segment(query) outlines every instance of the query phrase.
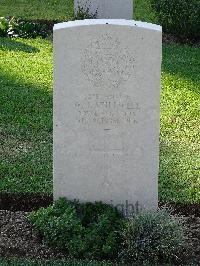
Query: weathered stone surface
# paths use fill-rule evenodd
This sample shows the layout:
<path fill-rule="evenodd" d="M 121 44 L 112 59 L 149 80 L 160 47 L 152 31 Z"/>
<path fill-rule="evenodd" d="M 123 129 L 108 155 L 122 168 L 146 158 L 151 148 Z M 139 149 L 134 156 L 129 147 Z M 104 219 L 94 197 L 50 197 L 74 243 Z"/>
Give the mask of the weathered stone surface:
<path fill-rule="evenodd" d="M 120 204 L 120 208 L 129 209 L 141 207 L 150 208 L 156 208 L 158 200 L 158 183 L 159 139 L 159 111 L 160 89 L 161 53 L 161 27 L 146 23 L 122 20 L 86 20 L 57 24 L 54 28 L 54 199 L 63 196 L 72 199 L 76 198 L 85 201 L 103 201 L 115 205 Z"/>
<path fill-rule="evenodd" d="M 97 14 L 97 18 L 102 19 L 132 19 L 133 17 L 133 0 L 74 0 L 74 4 L 75 14 L 77 11 L 79 6 L 85 10 L 89 7 L 89 13 L 92 14 Z"/>

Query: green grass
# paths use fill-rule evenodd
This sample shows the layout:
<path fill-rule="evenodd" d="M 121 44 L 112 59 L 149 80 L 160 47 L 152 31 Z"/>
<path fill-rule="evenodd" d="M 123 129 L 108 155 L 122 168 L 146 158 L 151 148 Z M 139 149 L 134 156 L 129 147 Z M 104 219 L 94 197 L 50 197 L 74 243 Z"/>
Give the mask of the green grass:
<path fill-rule="evenodd" d="M 43 1 L 37 0 L 0 0 L 0 16 L 11 16 L 20 17 L 28 19 L 34 19 L 63 20 L 68 20 L 73 17 L 73 0 L 41 0 Z M 150 22 L 154 21 L 154 16 L 150 7 L 149 0 L 134 0 L 134 19 Z"/>
<path fill-rule="evenodd" d="M 37 0 L 0 0 L 0 16 L 10 16 L 21 17 L 27 19 L 37 19 L 58 20 L 70 20 L 73 16 L 73 0 L 41 0 L 43 1 Z M 153 12 L 150 6 L 150 0 L 134 0 L 134 19 L 149 22 L 156 22 L 155 14 Z"/>
<path fill-rule="evenodd" d="M 20 17 L 28 19 L 37 19 L 58 20 L 66 20 L 70 19 L 73 15 L 73 0 L 0 0 L 0 16 L 11 16 Z"/>
<path fill-rule="evenodd" d="M 68 20 L 73 17 L 73 0 L 41 0 L 43 1 L 37 0 L 0 0 L 0 16 L 10 16 L 21 17 L 27 19 L 37 19 L 58 20 Z M 150 0 L 134 0 L 134 19 L 139 20 L 150 22 L 155 22 L 155 17 L 150 7 Z"/>
<path fill-rule="evenodd" d="M 0 38 L 0 179 L 0 191 L 15 192 L 35 192 L 52 193 L 52 43 L 47 40 L 37 39 L 33 40 Z M 200 48 L 173 44 L 166 44 L 163 50 L 162 85 L 161 102 L 160 168 L 159 181 L 159 198 L 163 201 L 188 202 L 200 202 L 200 111 L 199 107 L 200 99 L 200 77 L 199 68 Z"/>
<path fill-rule="evenodd" d="M 170 44 L 172 45 L 164 45 L 162 82 L 161 109 L 161 125 L 160 148 L 161 148 L 159 189 L 160 199 L 165 201 L 196 202 L 200 202 L 200 71 L 199 73 L 200 65 L 199 59 L 200 57 L 200 48 Z"/>
<path fill-rule="evenodd" d="M 14 192 L 39 192 L 52 193 L 52 46 L 50 41 L 41 39 L 35 40 L 5 39 L 3 37 L 0 41 L 0 180 L 0 190 Z"/>

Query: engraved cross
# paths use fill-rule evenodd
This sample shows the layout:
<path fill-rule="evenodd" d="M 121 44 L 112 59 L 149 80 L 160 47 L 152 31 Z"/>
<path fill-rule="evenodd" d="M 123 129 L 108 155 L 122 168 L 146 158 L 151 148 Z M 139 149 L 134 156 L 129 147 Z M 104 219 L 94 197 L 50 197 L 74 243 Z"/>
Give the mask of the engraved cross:
<path fill-rule="evenodd" d="M 109 155 L 111 152 L 114 156 L 114 154 L 122 154 L 120 153 L 124 151 L 124 148 L 121 142 L 118 146 L 114 145 L 113 146 L 112 148 L 111 145 L 108 140 L 109 139 L 109 132 L 112 130 L 108 128 L 105 128 L 103 131 L 103 147 L 94 147 L 93 145 L 92 151 L 102 152 L 103 154 L 103 173 L 104 177 L 103 184 L 105 185 L 109 185 L 109 178 L 108 180 L 109 174 L 109 170 L 110 166 Z"/>

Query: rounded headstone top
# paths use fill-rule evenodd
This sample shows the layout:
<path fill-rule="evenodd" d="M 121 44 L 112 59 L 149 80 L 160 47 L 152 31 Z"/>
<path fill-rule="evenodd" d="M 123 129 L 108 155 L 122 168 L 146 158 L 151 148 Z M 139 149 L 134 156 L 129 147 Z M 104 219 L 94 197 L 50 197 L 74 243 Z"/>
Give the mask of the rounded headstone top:
<path fill-rule="evenodd" d="M 53 30 L 58 30 L 66 28 L 77 27 L 85 26 L 98 25 L 111 25 L 126 26 L 143 28 L 151 30 L 162 31 L 162 27 L 159 25 L 154 24 L 145 22 L 131 20 L 121 19 L 86 19 L 84 20 L 78 20 L 66 22 L 55 24 Z"/>

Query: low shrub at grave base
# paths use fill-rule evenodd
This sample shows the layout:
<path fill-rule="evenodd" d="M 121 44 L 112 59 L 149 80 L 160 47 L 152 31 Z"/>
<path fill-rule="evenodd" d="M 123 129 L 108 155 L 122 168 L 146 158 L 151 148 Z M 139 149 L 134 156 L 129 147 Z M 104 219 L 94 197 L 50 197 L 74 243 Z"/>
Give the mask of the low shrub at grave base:
<path fill-rule="evenodd" d="M 165 32 L 184 36 L 196 39 L 200 39 L 200 1 L 198 0 L 161 0 L 150 0 L 152 8 L 155 12 L 158 22 L 158 23 L 162 25 Z"/>
<path fill-rule="evenodd" d="M 156 212 L 145 211 L 137 214 L 134 218 L 130 219 L 124 223 L 124 227 L 122 233 L 122 240 L 123 238 L 122 249 L 120 255 L 121 260 L 127 263 L 132 263 L 136 262 L 141 264 L 146 263 L 152 265 L 159 263 L 163 263 L 172 261 L 175 262 L 180 256 L 180 252 L 184 249 L 186 241 L 185 233 L 183 224 L 181 220 L 177 220 L 175 217 L 171 216 L 167 209 L 163 208 Z"/>
<path fill-rule="evenodd" d="M 77 201 L 71 201 L 61 198 L 52 205 L 46 208 L 42 208 L 37 211 L 30 214 L 28 218 L 49 245 L 62 251 L 68 256 L 80 259 L 95 259 L 100 260 L 109 259 L 125 263 L 140 263 L 140 265 L 147 263 L 164 263 L 172 261 L 179 257 L 180 250 L 181 252 L 185 244 L 184 228 L 181 222 L 175 218 L 165 209 L 158 210 L 157 212 L 146 211 L 136 214 L 132 219 L 124 219 L 117 209 L 100 202 L 92 203 L 81 203 Z"/>
<path fill-rule="evenodd" d="M 61 198 L 51 206 L 47 208 L 42 208 L 36 212 L 30 214 L 30 220 L 44 237 L 48 244 L 65 252 L 70 256 L 76 258 L 101 259 L 107 259 L 114 258 L 117 256 L 120 239 L 119 233 L 121 227 L 122 215 L 115 209 L 108 205 L 99 202 L 82 204 L 77 201 L 71 201 Z"/>

